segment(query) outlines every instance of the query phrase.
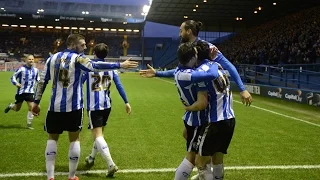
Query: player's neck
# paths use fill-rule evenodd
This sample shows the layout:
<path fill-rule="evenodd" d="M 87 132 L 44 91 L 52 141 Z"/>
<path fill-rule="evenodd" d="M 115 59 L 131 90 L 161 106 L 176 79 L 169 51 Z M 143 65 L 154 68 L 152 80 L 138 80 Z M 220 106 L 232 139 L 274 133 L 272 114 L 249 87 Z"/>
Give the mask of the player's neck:
<path fill-rule="evenodd" d="M 191 43 L 196 41 L 197 37 L 195 36 L 193 36 L 191 37 L 189 42 L 191 42 Z"/>

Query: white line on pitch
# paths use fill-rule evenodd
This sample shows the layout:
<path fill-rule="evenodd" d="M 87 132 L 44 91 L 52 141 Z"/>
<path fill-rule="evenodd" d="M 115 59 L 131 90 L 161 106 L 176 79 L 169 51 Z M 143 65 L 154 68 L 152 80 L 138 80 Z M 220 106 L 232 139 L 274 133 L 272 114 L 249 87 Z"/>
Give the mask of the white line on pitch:
<path fill-rule="evenodd" d="M 263 170 L 268 169 L 266 170 L 279 169 L 320 169 L 320 165 L 279 165 L 277 166 L 274 165 L 270 166 L 230 166 L 225 167 L 225 170 L 256 170 L 258 169 Z M 150 173 L 169 172 L 173 172 L 177 169 L 173 168 L 160 168 L 158 169 L 128 169 L 120 170 L 116 173 Z M 15 177 L 23 177 L 42 176 L 46 176 L 46 173 L 42 172 L 29 172 L 25 173 L 16 173 L 0 174 L 0 178 Z M 90 170 L 86 171 L 79 171 L 75 174 L 81 175 L 79 174 L 102 174 L 106 173 L 106 170 Z M 64 175 L 68 175 L 68 172 L 55 172 L 55 175 L 58 176 Z"/>
<path fill-rule="evenodd" d="M 261 110 L 274 114 L 288 118 L 299 121 L 312 125 L 319 127 L 320 127 L 320 124 L 313 123 L 302 119 L 290 116 L 280 113 L 270 110 L 263 108 L 253 105 L 251 105 L 251 107 Z M 161 79 L 162 78 L 156 78 L 156 79 L 169 83 L 174 84 L 173 82 Z M 242 102 L 235 100 L 233 100 L 234 102 L 242 104 Z"/>

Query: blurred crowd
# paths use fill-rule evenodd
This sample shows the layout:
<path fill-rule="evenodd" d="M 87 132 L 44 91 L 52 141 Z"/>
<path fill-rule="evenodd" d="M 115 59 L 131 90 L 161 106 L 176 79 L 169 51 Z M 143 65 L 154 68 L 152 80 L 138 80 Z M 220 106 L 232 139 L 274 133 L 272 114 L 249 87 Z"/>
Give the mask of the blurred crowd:
<path fill-rule="evenodd" d="M 219 48 L 229 60 L 235 64 L 255 64 L 259 65 L 262 64 L 274 65 L 279 64 L 306 64 L 315 63 L 320 61 L 320 7 L 316 7 L 304 10 L 300 12 L 272 21 L 239 34 L 221 44 Z"/>

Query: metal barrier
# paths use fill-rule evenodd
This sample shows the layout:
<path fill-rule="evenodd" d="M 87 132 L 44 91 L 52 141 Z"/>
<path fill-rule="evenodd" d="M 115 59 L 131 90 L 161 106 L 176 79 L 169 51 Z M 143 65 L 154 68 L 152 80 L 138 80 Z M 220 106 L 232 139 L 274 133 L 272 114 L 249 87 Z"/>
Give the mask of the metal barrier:
<path fill-rule="evenodd" d="M 263 65 L 258 65 L 242 64 L 237 66 L 236 66 L 240 74 L 243 81 L 247 83 L 261 84 L 277 86 L 295 88 L 301 89 L 320 90 L 320 64 L 286 65 L 273 66 Z"/>

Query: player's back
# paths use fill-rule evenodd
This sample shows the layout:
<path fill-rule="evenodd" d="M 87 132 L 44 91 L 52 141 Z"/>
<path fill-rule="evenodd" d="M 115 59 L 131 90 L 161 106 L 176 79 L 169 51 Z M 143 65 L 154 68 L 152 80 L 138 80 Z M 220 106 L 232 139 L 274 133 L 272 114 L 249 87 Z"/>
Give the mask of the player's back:
<path fill-rule="evenodd" d="M 206 90 L 204 83 L 191 83 L 190 79 L 189 81 L 188 78 L 190 77 L 190 73 L 194 71 L 190 68 L 186 68 L 180 65 L 179 65 L 175 71 L 174 76 L 175 80 L 175 84 L 178 90 L 179 95 L 182 102 L 185 106 L 189 106 L 193 104 L 193 103 L 197 101 L 197 95 L 198 91 L 201 91 Z M 190 126 L 199 126 L 207 120 L 206 117 L 206 111 L 204 110 L 202 111 L 187 111 L 184 113 L 183 120 Z"/>
<path fill-rule="evenodd" d="M 226 74 L 220 65 L 218 65 L 219 67 L 218 74 L 219 72 L 219 77 L 214 80 L 205 82 L 206 86 L 208 90 L 209 102 L 208 110 L 209 122 L 216 122 L 218 121 L 230 119 L 235 117 L 232 105 L 232 93 L 230 87 L 230 82 Z M 209 69 L 216 62 L 214 62 L 207 60 L 203 60 L 197 70 L 200 71 L 208 71 Z"/>
<path fill-rule="evenodd" d="M 83 108 L 82 89 L 81 79 L 83 72 L 82 72 L 76 59 L 79 55 L 73 51 L 66 51 L 62 52 L 55 53 L 49 60 L 51 62 L 47 64 L 47 68 L 51 71 L 46 75 L 50 74 L 50 78 L 52 81 L 52 91 L 51 100 L 49 108 L 50 111 L 59 112 L 68 112 L 78 110 Z"/>
<path fill-rule="evenodd" d="M 87 85 L 86 84 L 87 88 L 86 90 L 87 94 L 87 109 L 91 111 L 107 109 L 111 107 L 111 103 L 110 92 L 111 82 L 113 79 L 115 71 L 106 71 L 104 72 L 86 72 L 83 77 L 83 81 L 86 81 Z M 101 60 L 92 60 L 95 61 L 103 61 Z"/>

